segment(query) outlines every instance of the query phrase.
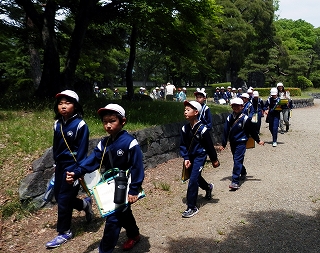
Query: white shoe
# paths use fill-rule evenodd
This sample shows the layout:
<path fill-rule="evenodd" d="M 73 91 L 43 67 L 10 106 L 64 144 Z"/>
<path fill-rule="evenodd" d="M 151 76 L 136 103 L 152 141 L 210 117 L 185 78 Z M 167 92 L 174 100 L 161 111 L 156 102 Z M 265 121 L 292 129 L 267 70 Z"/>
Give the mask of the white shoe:
<path fill-rule="evenodd" d="M 273 142 L 272 146 L 275 147 L 277 147 L 277 142 Z"/>

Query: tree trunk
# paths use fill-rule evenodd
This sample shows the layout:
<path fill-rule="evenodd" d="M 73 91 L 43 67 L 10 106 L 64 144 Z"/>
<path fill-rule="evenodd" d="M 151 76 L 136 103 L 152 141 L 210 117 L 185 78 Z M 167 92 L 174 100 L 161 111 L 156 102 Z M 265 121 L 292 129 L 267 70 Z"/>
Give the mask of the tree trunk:
<path fill-rule="evenodd" d="M 92 17 L 95 7 L 99 0 L 81 0 L 79 5 L 79 9 L 75 21 L 75 27 L 72 34 L 71 39 L 71 43 L 65 65 L 62 75 L 62 88 L 72 88 L 74 84 L 74 80 L 76 68 L 79 60 L 80 59 L 81 49 L 83 45 L 86 33 Z"/>
<path fill-rule="evenodd" d="M 136 45 L 137 33 L 137 29 L 136 25 L 133 25 L 132 27 L 131 36 L 129 44 L 130 44 L 130 49 L 129 60 L 127 65 L 126 74 L 126 85 L 127 89 L 128 99 L 132 100 L 134 91 L 133 90 L 133 80 L 132 75 L 134 64 L 136 53 Z"/>
<path fill-rule="evenodd" d="M 33 23 L 31 19 L 27 17 L 27 26 L 29 31 L 28 34 L 28 44 L 30 56 L 31 73 L 33 80 L 35 90 L 37 90 L 40 84 L 42 72 L 41 69 L 41 63 L 39 53 L 35 46 L 35 38 L 37 38 L 37 36 L 34 32 L 34 27 Z"/>

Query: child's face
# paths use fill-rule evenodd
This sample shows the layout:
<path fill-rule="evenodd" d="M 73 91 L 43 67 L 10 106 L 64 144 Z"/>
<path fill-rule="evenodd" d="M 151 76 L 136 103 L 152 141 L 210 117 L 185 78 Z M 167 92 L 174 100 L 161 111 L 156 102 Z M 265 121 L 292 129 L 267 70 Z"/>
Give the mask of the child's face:
<path fill-rule="evenodd" d="M 193 118 L 197 118 L 198 112 L 198 111 L 193 108 L 192 107 L 187 105 L 186 107 L 185 105 L 184 115 L 186 119 L 186 120 L 191 121 L 195 119 Z"/>
<path fill-rule="evenodd" d="M 124 117 L 122 123 L 120 123 L 119 118 L 115 115 L 104 115 L 102 119 L 103 126 L 106 132 L 112 136 L 114 136 L 119 132 L 121 131 L 126 121 L 126 120 Z"/>
<path fill-rule="evenodd" d="M 74 105 L 75 104 L 71 102 L 66 98 L 61 98 L 60 102 L 58 104 L 58 110 L 59 114 L 61 114 L 64 119 L 64 120 L 68 120 L 70 118 L 74 115 L 74 109 L 75 111 Z"/>
<path fill-rule="evenodd" d="M 200 103 L 201 104 L 203 104 L 206 98 L 202 95 L 198 94 L 196 96 L 196 101 Z"/>
<path fill-rule="evenodd" d="M 243 105 L 233 104 L 231 106 L 234 113 L 238 114 L 242 112 L 243 108 Z"/>

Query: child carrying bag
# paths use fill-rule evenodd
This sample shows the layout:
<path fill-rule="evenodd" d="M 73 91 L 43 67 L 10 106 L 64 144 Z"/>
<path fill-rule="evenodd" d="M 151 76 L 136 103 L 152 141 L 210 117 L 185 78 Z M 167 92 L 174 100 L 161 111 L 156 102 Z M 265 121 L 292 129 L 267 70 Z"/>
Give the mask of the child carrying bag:
<path fill-rule="evenodd" d="M 106 171 L 101 177 L 101 181 L 96 185 L 92 187 L 92 193 L 95 199 L 100 213 L 102 217 L 106 217 L 111 214 L 124 208 L 129 205 L 128 200 L 128 196 L 129 186 L 131 182 L 131 175 L 129 170 L 126 170 L 125 173 L 128 180 L 127 184 L 125 201 L 121 204 L 114 203 L 115 191 L 116 181 L 115 179 L 119 176 L 120 170 L 117 168 L 113 168 Z M 145 197 L 145 193 L 141 187 L 138 195 L 138 199 Z M 103 153 L 99 169 L 99 173 L 100 173 L 103 160 L 107 145 L 107 142 L 103 152 Z M 108 150 L 109 160 L 112 167 L 113 167 L 113 162 L 110 150 Z"/>
<path fill-rule="evenodd" d="M 190 180 L 191 173 L 191 169 L 189 168 L 188 170 L 185 166 L 185 164 L 183 160 L 183 165 L 181 178 L 182 182 L 184 182 L 188 180 L 189 178 Z M 189 152 L 193 141 L 195 136 L 202 124 L 201 123 L 193 135 L 192 139 L 189 146 L 188 151 Z"/>

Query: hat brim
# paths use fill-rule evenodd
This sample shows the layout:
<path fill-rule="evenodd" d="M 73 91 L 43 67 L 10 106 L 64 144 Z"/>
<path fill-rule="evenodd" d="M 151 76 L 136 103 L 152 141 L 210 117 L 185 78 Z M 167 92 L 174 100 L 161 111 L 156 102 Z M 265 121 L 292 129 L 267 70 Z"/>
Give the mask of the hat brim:
<path fill-rule="evenodd" d="M 123 117 L 126 117 L 124 116 L 123 116 L 121 112 L 116 110 L 113 110 L 105 108 L 100 108 L 97 112 L 99 116 L 101 116 L 108 112 L 118 113 L 119 114 Z"/>

